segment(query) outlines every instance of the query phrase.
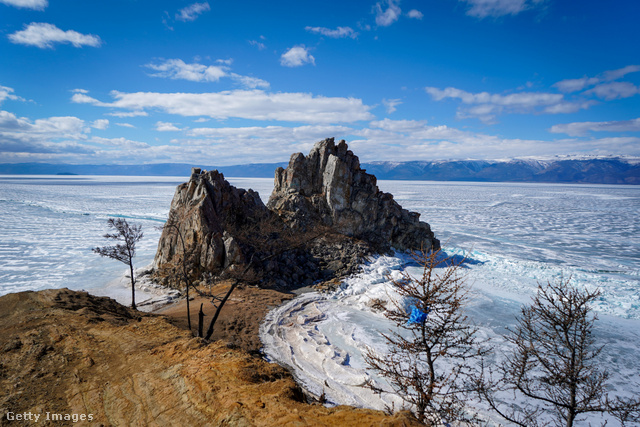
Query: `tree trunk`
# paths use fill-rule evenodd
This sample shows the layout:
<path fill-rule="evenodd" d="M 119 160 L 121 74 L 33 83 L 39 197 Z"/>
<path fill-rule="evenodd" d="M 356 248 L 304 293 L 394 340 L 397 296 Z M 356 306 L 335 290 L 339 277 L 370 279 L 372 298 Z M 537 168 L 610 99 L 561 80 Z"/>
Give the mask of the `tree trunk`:
<path fill-rule="evenodd" d="M 202 338 L 203 336 L 203 324 L 204 320 L 203 303 L 201 303 L 201 305 L 199 313 L 198 332 L 198 337 Z"/>
<path fill-rule="evenodd" d="M 133 265 L 131 261 L 129 263 L 130 268 L 131 280 L 132 299 L 132 303 L 131 306 L 134 310 L 138 308 L 136 308 L 135 299 L 135 283 Z"/>
<path fill-rule="evenodd" d="M 187 310 L 188 328 L 191 332 L 192 330 L 190 314 L 190 310 L 189 293 L 189 285 L 187 281 L 186 283 L 186 300 Z"/>
<path fill-rule="evenodd" d="M 231 294 L 238 284 L 240 282 L 236 281 L 231 285 L 229 290 L 222 300 L 218 306 L 213 318 L 210 323 L 205 340 L 209 340 L 212 336 L 215 323 L 216 322 L 222 308 Z"/>

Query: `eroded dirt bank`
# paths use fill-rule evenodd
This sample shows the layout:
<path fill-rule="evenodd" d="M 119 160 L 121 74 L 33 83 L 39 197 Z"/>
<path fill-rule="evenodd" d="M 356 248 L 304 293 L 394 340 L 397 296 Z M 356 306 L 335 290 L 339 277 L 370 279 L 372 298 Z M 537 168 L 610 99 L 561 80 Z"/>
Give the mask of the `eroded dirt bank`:
<path fill-rule="evenodd" d="M 0 299 L 0 425 L 69 425 L 204 426 L 231 425 L 236 426 L 317 425 L 355 426 L 378 425 L 400 426 L 417 424 L 406 412 L 389 417 L 382 412 L 344 407 L 329 408 L 304 403 L 300 391 L 287 371 L 277 365 L 269 364 L 238 349 L 231 348 L 223 341 L 207 345 L 187 331 L 172 324 L 164 316 L 144 314 L 124 307 L 109 299 L 64 289 L 8 294 Z M 81 418 L 79 422 L 46 420 L 47 414 Z M 31 420 L 16 420 L 18 414 L 31 416 Z"/>

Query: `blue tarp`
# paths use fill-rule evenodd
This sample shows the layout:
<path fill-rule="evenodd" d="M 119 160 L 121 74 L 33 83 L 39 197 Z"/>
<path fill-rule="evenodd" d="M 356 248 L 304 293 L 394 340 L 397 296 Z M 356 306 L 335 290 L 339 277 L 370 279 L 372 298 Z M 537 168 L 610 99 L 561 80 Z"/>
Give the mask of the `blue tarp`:
<path fill-rule="evenodd" d="M 419 309 L 415 306 L 413 306 L 410 315 L 408 322 L 410 324 L 421 324 L 425 322 L 427 318 L 428 314 L 430 310 L 428 308 L 426 312 L 425 312 Z"/>

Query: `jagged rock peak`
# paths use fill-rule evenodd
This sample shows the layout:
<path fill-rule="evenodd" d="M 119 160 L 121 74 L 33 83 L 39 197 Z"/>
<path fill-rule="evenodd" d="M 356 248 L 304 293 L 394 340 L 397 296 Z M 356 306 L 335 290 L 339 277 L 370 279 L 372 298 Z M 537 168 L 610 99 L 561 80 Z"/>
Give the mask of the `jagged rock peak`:
<path fill-rule="evenodd" d="M 306 230 L 322 225 L 327 226 L 340 233 L 364 240 L 378 249 L 387 250 L 392 247 L 402 250 L 439 248 L 439 242 L 434 236 L 427 223 L 419 221 L 419 214 L 405 210 L 394 200 L 391 194 L 382 192 L 377 188 L 375 176 L 366 173 L 360 166 L 359 160 L 348 147 L 344 139 L 336 145 L 334 138 L 329 138 L 315 144 L 308 156 L 298 153 L 293 154 L 286 169 L 278 168 L 275 174 L 275 185 L 267 206 L 287 222 L 291 227 Z"/>
<path fill-rule="evenodd" d="M 168 221 L 160 238 L 154 262 L 156 268 L 179 267 L 186 248 L 191 275 L 198 276 L 203 272 L 218 272 L 232 265 L 243 263 L 243 253 L 238 246 L 242 244 L 242 232 L 256 226 L 258 222 L 268 216 L 269 212 L 260 198 L 258 193 L 252 190 L 239 189 L 233 186 L 216 170 L 207 172 L 197 168 L 192 168 L 192 173 L 189 181 L 178 186 L 172 201 Z"/>

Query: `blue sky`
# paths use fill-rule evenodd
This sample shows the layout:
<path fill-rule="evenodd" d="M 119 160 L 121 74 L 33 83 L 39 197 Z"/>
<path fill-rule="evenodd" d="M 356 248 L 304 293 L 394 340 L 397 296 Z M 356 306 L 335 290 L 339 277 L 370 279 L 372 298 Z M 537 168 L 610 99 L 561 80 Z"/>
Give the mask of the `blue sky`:
<path fill-rule="evenodd" d="M 286 161 L 292 152 L 307 152 L 315 141 L 332 136 L 346 140 L 362 161 L 391 160 L 490 159 L 576 155 L 640 155 L 640 3 L 636 0 L 601 1 L 533 0 L 271 1 L 229 1 L 65 0 L 0 0 L 0 163 L 40 162 L 86 164 L 128 164 L 174 162 L 215 165 Z"/>

